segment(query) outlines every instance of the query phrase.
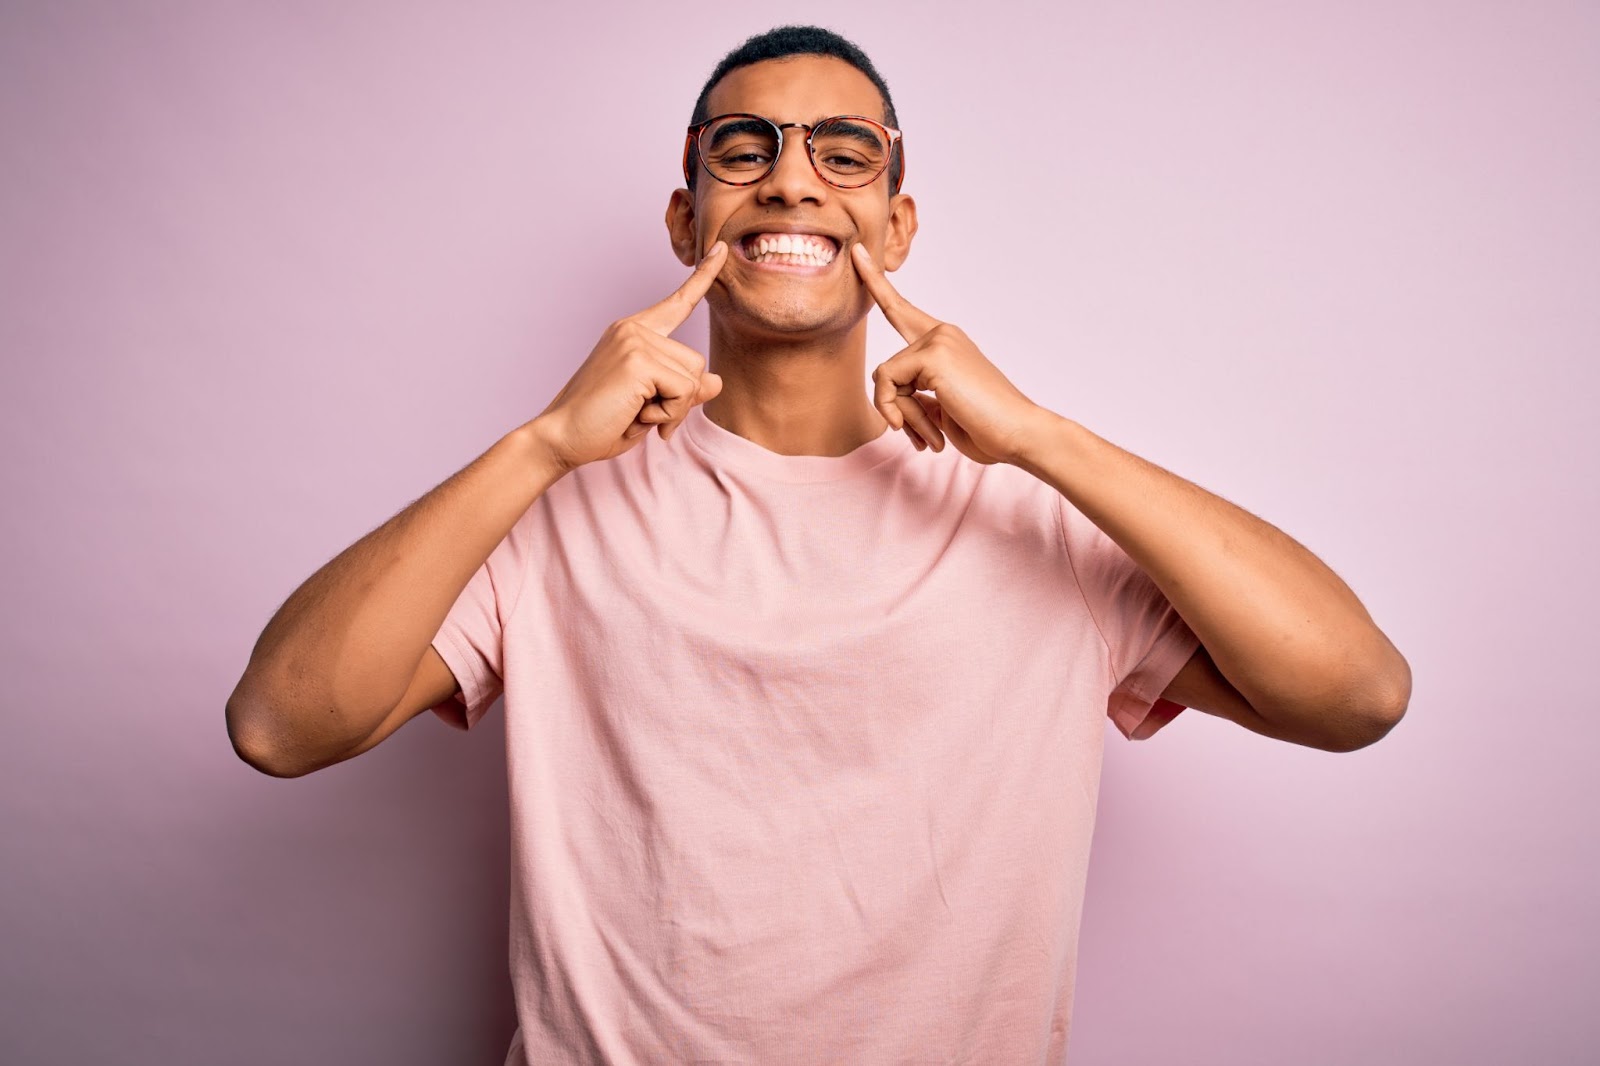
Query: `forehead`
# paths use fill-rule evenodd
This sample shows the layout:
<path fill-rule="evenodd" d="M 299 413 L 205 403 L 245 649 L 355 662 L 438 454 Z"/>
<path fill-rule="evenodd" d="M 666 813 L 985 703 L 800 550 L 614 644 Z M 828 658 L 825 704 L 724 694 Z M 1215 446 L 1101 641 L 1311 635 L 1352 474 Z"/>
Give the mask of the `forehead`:
<path fill-rule="evenodd" d="M 885 108 L 881 94 L 869 78 L 849 63 L 831 56 L 802 55 L 762 61 L 732 71 L 714 86 L 707 102 L 709 116 L 744 111 L 781 121 L 811 123 L 820 118 L 843 114 L 856 114 L 882 120 Z"/>

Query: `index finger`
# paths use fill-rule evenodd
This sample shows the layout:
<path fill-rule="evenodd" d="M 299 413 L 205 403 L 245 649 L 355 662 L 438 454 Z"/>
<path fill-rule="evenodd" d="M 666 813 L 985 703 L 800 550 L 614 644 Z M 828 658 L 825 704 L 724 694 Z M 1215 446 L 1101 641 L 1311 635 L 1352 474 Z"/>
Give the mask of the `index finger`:
<path fill-rule="evenodd" d="M 719 240 L 711 247 L 692 273 L 679 288 L 658 303 L 636 315 L 635 319 L 664 336 L 668 336 L 685 321 L 715 280 L 726 258 L 727 242 Z"/>
<path fill-rule="evenodd" d="M 863 245 L 856 243 L 851 247 L 857 272 L 889 322 L 909 344 L 914 342 L 939 324 L 939 320 L 917 308 L 899 294 Z"/>

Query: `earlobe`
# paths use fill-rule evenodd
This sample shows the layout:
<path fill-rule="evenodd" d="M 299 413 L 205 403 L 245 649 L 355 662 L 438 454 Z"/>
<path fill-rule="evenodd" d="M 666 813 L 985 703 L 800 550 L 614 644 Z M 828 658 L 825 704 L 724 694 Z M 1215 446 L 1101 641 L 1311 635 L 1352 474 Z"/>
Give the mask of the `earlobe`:
<path fill-rule="evenodd" d="M 665 220 L 673 252 L 684 266 L 695 267 L 699 260 L 695 229 L 695 221 L 692 195 L 686 188 L 673 190 L 665 215 Z"/>

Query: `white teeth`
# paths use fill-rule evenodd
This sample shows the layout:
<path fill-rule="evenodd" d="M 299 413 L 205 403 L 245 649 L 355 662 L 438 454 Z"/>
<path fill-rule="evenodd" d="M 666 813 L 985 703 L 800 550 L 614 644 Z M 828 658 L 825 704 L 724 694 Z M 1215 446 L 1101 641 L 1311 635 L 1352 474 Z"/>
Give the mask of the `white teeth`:
<path fill-rule="evenodd" d="M 777 234 L 770 236 L 762 236 L 751 242 L 750 258 L 757 262 L 769 261 L 812 266 L 824 266 L 832 262 L 835 255 L 831 242 L 819 237 L 802 234 Z"/>

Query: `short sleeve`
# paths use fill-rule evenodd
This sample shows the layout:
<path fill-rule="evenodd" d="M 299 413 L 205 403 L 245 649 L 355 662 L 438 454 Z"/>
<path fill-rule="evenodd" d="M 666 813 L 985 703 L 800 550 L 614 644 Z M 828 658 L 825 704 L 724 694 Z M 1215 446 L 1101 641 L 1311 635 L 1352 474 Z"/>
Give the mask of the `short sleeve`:
<path fill-rule="evenodd" d="M 1128 740 L 1147 739 L 1177 716 L 1185 708 L 1160 696 L 1162 692 L 1199 647 L 1199 640 L 1152 579 L 1110 537 L 1057 492 L 1057 509 L 1071 567 L 1086 606 L 1106 645 L 1111 673 L 1107 715 Z"/>
<path fill-rule="evenodd" d="M 526 575 L 526 515 L 474 573 L 448 613 L 431 644 L 456 678 L 461 693 L 430 708 L 441 720 L 456 729 L 469 730 L 503 692 L 504 627 L 514 610 Z"/>

